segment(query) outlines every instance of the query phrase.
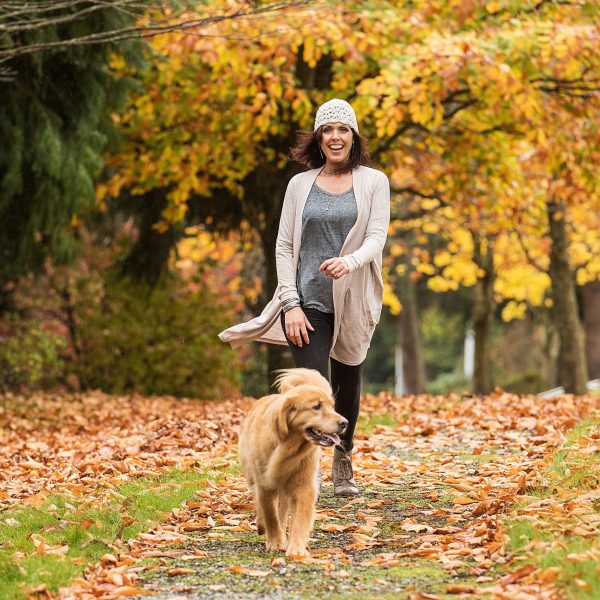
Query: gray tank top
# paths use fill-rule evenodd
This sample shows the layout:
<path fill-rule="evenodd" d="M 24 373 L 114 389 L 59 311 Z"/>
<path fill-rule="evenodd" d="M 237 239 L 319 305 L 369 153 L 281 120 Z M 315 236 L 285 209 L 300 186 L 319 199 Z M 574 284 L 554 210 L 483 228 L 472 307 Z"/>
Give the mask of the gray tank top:
<path fill-rule="evenodd" d="M 342 193 L 332 193 L 324 190 L 315 183 L 311 189 L 303 211 L 301 241 L 297 274 L 297 287 L 301 303 L 305 307 L 310 307 L 328 313 L 334 313 L 332 289 L 333 279 L 320 272 L 319 268 L 324 260 L 338 256 L 349 232 L 356 221 L 358 212 L 353 187 Z"/>

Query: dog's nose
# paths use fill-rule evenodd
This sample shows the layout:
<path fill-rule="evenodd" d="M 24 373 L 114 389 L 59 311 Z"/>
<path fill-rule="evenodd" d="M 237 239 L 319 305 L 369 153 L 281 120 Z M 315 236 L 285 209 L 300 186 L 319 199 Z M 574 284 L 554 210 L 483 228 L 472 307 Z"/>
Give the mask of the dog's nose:
<path fill-rule="evenodd" d="M 339 431 L 342 432 L 345 430 L 348 424 L 348 420 L 344 418 L 343 418 L 339 420 L 338 419 L 338 423 Z"/>

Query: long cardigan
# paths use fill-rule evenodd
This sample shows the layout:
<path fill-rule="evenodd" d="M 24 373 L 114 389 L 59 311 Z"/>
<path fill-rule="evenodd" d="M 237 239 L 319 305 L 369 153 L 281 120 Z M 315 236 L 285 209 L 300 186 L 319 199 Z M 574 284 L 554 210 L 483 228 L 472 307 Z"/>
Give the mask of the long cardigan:
<path fill-rule="evenodd" d="M 340 253 L 347 263 L 350 273 L 333 282 L 334 326 L 332 345 L 330 356 L 346 365 L 358 365 L 364 361 L 376 325 L 380 318 L 383 294 L 382 263 L 382 251 L 386 240 L 390 217 L 390 190 L 388 178 L 384 173 L 365 166 L 360 166 L 352 172 L 352 182 L 358 210 L 357 220 L 347 236 Z M 236 347 L 246 342 L 255 341 L 288 345 L 279 320 L 282 301 L 291 296 L 297 297 L 296 277 L 301 239 L 302 215 L 307 198 L 321 168 L 317 168 L 296 175 L 290 180 L 285 195 L 276 245 L 276 257 L 278 284 L 273 297 L 259 316 L 247 322 L 230 327 L 219 334 L 220 339 Z"/>

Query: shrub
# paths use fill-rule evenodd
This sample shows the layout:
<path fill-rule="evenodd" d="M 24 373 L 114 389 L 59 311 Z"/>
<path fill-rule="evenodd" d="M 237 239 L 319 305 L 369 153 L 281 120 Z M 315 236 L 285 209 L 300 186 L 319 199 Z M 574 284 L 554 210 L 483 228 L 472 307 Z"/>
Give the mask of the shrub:
<path fill-rule="evenodd" d="M 3 336 L 0 345 L 0 374 L 2 386 L 14 388 L 19 386 L 32 387 L 47 387 L 53 385 L 63 376 L 64 362 L 60 356 L 60 351 L 66 344 L 63 337 L 44 330 L 39 321 L 25 321 L 16 315 L 12 314 L 5 320 L 10 330 L 10 335 Z"/>
<path fill-rule="evenodd" d="M 454 371 L 456 372 L 445 373 L 440 375 L 433 381 L 427 383 L 427 392 L 433 395 L 444 395 L 451 392 L 460 392 L 470 390 L 471 386 L 470 380 L 465 377 L 463 373 Z"/>
<path fill-rule="evenodd" d="M 77 368 L 83 387 L 97 387 L 112 393 L 135 391 L 145 394 L 169 394 L 179 396 L 214 398 L 219 396 L 223 383 L 236 384 L 239 380 L 237 363 L 231 350 L 218 339 L 217 335 L 226 325 L 223 309 L 217 298 L 204 289 L 192 290 L 173 276 L 162 281 L 154 289 L 124 281 L 107 280 L 102 296 L 89 304 L 81 303 L 78 308 L 79 334 L 81 350 Z"/>

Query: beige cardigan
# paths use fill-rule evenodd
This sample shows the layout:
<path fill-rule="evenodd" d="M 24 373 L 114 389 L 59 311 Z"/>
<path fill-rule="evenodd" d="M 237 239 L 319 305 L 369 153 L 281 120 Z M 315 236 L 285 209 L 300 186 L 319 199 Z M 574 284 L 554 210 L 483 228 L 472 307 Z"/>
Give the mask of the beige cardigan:
<path fill-rule="evenodd" d="M 383 292 L 382 267 L 382 252 L 386 239 L 390 216 L 390 189 L 388 179 L 384 173 L 365 166 L 360 166 L 352 172 L 353 187 L 358 209 L 358 216 L 343 245 L 340 255 L 346 260 L 350 273 L 338 280 L 333 280 L 334 327 L 331 356 L 343 364 L 358 365 L 365 359 L 372 335 L 381 313 Z M 276 246 L 278 285 L 273 297 L 259 316 L 247 322 L 228 328 L 219 334 L 220 339 L 235 348 L 245 342 L 256 341 L 287 345 L 286 339 L 280 323 L 281 301 L 292 295 L 297 297 L 296 276 L 301 238 L 302 215 L 306 200 L 321 168 L 317 168 L 298 174 L 290 180 L 285 195 Z"/>

